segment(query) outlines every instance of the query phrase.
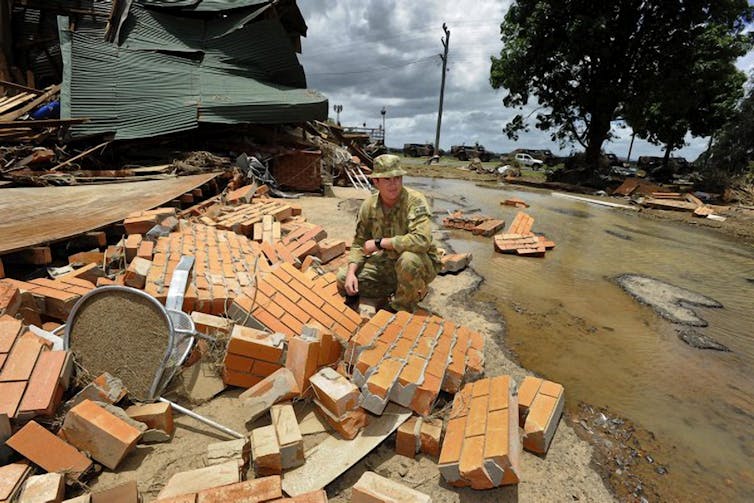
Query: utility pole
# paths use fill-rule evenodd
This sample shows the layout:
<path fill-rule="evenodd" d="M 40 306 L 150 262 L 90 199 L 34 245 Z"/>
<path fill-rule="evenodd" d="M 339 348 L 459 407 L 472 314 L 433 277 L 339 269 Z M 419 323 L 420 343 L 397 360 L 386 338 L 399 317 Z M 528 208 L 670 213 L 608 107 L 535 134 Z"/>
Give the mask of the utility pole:
<path fill-rule="evenodd" d="M 444 53 L 440 56 L 442 60 L 442 74 L 440 95 L 436 131 L 436 135 L 434 149 L 434 156 L 439 156 L 439 146 L 441 126 L 443 108 L 444 92 L 449 44 L 450 32 L 444 22 L 442 26 L 446 37 L 441 39 L 444 49 Z"/>
<path fill-rule="evenodd" d="M 380 112 L 382 117 L 382 132 L 383 136 L 382 141 L 384 146 L 387 147 L 386 144 L 386 127 L 385 122 L 386 114 L 386 110 L 385 106 L 383 106 Z"/>
<path fill-rule="evenodd" d="M 343 109 L 343 106 L 338 104 L 337 104 L 333 106 L 333 108 L 336 113 L 336 122 L 339 127 L 341 125 L 340 122 L 339 116 Z"/>

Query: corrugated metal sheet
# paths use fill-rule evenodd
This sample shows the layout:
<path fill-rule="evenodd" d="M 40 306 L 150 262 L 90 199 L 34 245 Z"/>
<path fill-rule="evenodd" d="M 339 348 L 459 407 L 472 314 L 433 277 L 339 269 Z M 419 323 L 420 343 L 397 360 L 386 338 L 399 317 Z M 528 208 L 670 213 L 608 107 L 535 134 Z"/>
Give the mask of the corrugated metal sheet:
<path fill-rule="evenodd" d="M 280 123 L 324 119 L 327 115 L 327 99 L 319 93 L 305 89 L 306 80 L 287 33 L 278 20 L 253 20 L 260 12 L 256 7 L 245 7 L 224 16 L 188 16 L 175 9 L 147 9 L 134 0 L 128 18 L 122 27 L 120 47 L 102 40 L 103 29 L 62 34 L 65 71 L 61 110 L 63 117 L 89 117 L 91 121 L 70 129 L 73 135 L 115 132 L 115 139 L 129 139 L 176 132 L 196 128 L 199 122 L 226 123 Z M 60 20 L 60 26 L 68 26 L 66 20 Z"/>
<path fill-rule="evenodd" d="M 143 0 L 142 3 L 147 6 L 154 7 L 180 7 L 186 10 L 192 10 L 198 12 L 209 12 L 224 11 L 268 3 L 264 0 Z"/>

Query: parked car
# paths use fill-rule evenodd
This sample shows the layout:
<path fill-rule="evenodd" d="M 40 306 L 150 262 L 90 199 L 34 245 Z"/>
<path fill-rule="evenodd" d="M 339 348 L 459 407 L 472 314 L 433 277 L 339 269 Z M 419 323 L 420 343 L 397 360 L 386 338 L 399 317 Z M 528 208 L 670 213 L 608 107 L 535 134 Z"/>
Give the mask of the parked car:
<path fill-rule="evenodd" d="M 530 167 L 534 170 L 538 170 L 541 169 L 544 163 L 540 160 L 534 158 L 530 155 L 526 153 L 517 153 L 515 156 L 515 160 L 525 166 Z"/>
<path fill-rule="evenodd" d="M 491 160 L 493 154 L 485 149 L 485 147 L 477 143 L 473 146 L 457 145 L 452 146 L 450 151 L 451 155 L 462 161 L 471 160 L 478 157 L 482 162 L 487 162 Z"/>

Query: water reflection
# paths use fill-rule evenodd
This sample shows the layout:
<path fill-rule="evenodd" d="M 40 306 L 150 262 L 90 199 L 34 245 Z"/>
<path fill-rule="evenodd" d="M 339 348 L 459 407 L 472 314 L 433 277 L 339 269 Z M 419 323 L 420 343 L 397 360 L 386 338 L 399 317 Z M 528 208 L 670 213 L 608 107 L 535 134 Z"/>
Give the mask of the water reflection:
<path fill-rule="evenodd" d="M 525 211 L 535 218 L 534 231 L 555 241 L 557 246 L 543 258 L 526 258 L 494 253 L 491 239 L 453 230 L 451 244 L 456 251 L 473 253 L 473 266 L 486 280 L 480 294 L 495 300 L 507 323 L 506 345 L 517 353 L 523 366 L 565 385 L 569 404 L 585 401 L 598 406 L 605 406 L 655 433 L 664 449 L 659 455 L 670 470 L 663 492 L 665 498 L 681 500 L 751 500 L 754 496 L 754 472 L 752 467 L 754 404 L 754 277 L 754 250 L 706 229 L 643 218 L 636 214 L 572 200 L 551 197 L 548 193 L 480 188 L 459 180 L 422 180 L 422 189 L 434 195 L 435 209 L 465 209 L 455 203 L 463 193 L 466 206 L 479 207 L 482 213 L 511 222 L 518 209 L 499 205 L 504 198 L 519 197 L 532 206 Z M 710 325 L 699 331 L 733 350 L 729 353 L 694 349 L 680 341 L 674 325 L 660 318 L 649 307 L 639 304 L 609 279 L 628 272 L 648 276 L 720 300 L 724 309 L 698 309 Z"/>

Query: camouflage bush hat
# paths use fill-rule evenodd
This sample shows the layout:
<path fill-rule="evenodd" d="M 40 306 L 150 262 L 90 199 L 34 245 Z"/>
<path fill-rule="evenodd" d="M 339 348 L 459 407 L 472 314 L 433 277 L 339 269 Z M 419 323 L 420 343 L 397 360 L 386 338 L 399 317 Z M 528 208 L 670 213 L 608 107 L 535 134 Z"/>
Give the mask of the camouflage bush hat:
<path fill-rule="evenodd" d="M 384 154 L 375 158 L 373 164 L 373 170 L 369 177 L 373 179 L 376 178 L 387 178 L 404 176 L 408 173 L 402 169 L 399 156 L 394 155 Z"/>

